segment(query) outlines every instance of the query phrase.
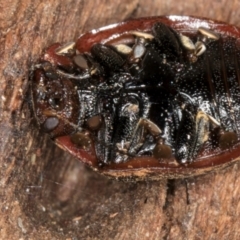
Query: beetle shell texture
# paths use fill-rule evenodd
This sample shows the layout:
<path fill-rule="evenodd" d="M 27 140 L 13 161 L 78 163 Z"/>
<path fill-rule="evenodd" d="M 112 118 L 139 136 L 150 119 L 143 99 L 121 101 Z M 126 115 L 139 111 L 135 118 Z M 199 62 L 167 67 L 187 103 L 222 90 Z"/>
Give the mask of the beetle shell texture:
<path fill-rule="evenodd" d="M 63 45 L 58 43 L 52 45 L 45 50 L 33 71 L 31 89 L 34 112 L 41 131 L 48 133 L 58 146 L 67 151 L 95 170 L 106 175 L 127 180 L 132 179 L 136 180 L 186 177 L 202 174 L 228 165 L 240 159 L 240 28 L 221 22 L 208 19 L 186 16 L 163 16 L 130 20 L 91 31 L 80 36 L 77 41 Z"/>

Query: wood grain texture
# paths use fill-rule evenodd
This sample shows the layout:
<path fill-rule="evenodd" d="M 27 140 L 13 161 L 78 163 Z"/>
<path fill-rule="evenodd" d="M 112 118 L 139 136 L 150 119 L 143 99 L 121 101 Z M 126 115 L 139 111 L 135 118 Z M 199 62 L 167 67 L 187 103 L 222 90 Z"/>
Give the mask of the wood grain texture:
<path fill-rule="evenodd" d="M 54 42 L 65 42 L 74 40 L 82 33 L 88 30 L 127 19 L 145 16 L 162 15 L 196 15 L 224 21 L 234 24 L 239 25 L 240 20 L 238 12 L 240 1 L 213 0 L 201 0 L 197 1 L 187 0 L 172 1 L 140 0 L 91 1 L 75 0 L 61 1 L 47 0 L 14 0 L 6 1 L 0 0 L 0 36 L 0 62 L 0 132 L 0 171 L 1 175 L 0 202 L 1 206 L 0 231 L 0 239 L 195 239 L 240 239 L 240 176 L 240 167 L 239 163 L 218 172 L 193 178 L 167 181 L 132 183 L 126 183 L 108 179 L 87 169 L 70 156 L 59 149 L 44 135 L 40 134 L 33 119 L 31 108 L 31 103 L 28 91 L 29 81 L 29 70 L 41 53 L 42 49 Z"/>

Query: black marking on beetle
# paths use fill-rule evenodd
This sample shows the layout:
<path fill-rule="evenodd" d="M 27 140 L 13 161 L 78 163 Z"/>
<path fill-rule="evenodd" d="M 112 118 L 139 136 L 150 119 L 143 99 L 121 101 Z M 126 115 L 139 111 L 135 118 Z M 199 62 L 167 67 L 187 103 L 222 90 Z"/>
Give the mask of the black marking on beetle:
<path fill-rule="evenodd" d="M 66 134 L 72 134 L 73 143 L 90 148 L 91 140 L 95 140 L 95 149 L 99 165 L 126 162 L 130 159 L 141 156 L 153 156 L 159 160 L 175 157 L 178 163 L 187 164 L 195 161 L 198 156 L 223 145 L 231 148 L 239 141 L 240 117 L 240 80 L 239 49 L 234 38 L 219 36 L 210 30 L 201 30 L 194 35 L 184 36 L 162 23 L 156 23 L 149 34 L 148 38 L 144 38 L 144 34 L 135 34 L 136 42 L 126 44 L 128 54 L 118 51 L 118 47 L 97 43 L 92 47 L 90 53 L 74 53 L 74 45 L 70 45 L 66 50 L 57 49 L 59 55 L 67 56 L 68 65 L 52 66 L 49 62 L 44 61 L 36 66 L 37 75 L 41 75 L 41 87 L 37 91 L 37 103 L 41 102 L 41 108 L 47 107 L 54 111 L 64 111 L 55 116 L 62 116 L 66 124 L 73 122 L 70 128 L 59 131 L 55 134 L 54 130 L 60 125 L 57 117 L 51 115 L 45 120 L 44 129 L 54 137 Z M 133 53 L 138 46 L 141 53 Z M 87 129 L 87 134 L 82 133 L 78 130 Z M 205 51 L 198 50 L 198 46 L 204 47 Z M 66 93 L 66 86 L 72 92 Z M 68 48 L 72 51 L 70 57 Z M 71 83 L 66 84 L 65 79 Z M 132 53 L 128 50 L 132 48 Z M 79 128 L 74 128 L 75 124 Z"/>

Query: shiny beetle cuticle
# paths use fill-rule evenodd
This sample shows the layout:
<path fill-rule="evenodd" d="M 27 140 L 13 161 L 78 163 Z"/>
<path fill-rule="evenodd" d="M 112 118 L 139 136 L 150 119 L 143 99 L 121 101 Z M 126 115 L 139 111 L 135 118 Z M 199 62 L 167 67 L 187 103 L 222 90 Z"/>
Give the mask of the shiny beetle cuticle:
<path fill-rule="evenodd" d="M 81 36 L 77 41 L 63 45 L 56 43 L 47 48 L 39 61 L 34 67 L 31 90 L 35 115 L 42 130 L 50 134 L 51 138 L 62 148 L 68 151 L 85 163 L 103 174 L 120 178 L 152 179 L 184 177 L 204 173 L 238 160 L 240 153 L 240 30 L 233 26 L 224 23 L 201 18 L 177 16 L 155 17 L 132 20 L 89 32 Z"/>

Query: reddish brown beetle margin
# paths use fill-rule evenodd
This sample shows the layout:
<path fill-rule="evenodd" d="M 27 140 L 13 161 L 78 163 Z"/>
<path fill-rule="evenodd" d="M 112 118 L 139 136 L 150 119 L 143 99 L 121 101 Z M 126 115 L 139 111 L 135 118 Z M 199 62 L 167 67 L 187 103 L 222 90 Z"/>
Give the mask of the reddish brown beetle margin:
<path fill-rule="evenodd" d="M 56 137 L 54 140 L 56 144 L 61 148 L 70 153 L 81 161 L 95 170 L 105 175 L 123 179 L 135 179 L 139 180 L 150 179 L 154 180 L 164 178 L 177 178 L 203 174 L 216 169 L 224 167 L 240 159 L 240 144 L 235 145 L 230 151 L 226 150 L 217 155 L 213 154 L 207 158 L 203 157 L 196 162 L 194 162 L 184 165 L 176 164 L 173 160 L 168 163 L 159 161 L 151 157 L 140 157 L 134 158 L 124 163 L 113 163 L 100 168 L 98 165 L 92 141 L 92 149 L 87 151 L 80 149 L 72 143 L 69 135 Z M 196 31 L 200 27 L 205 27 L 223 35 L 227 35 L 240 40 L 240 29 L 236 27 L 222 22 L 210 20 L 209 19 L 184 16 L 165 16 L 163 17 L 155 17 L 136 19 L 112 25 L 89 32 L 80 36 L 76 42 L 76 49 L 80 52 L 89 52 L 92 46 L 96 43 L 112 43 L 120 41 L 128 35 L 128 32 L 135 30 L 144 32 L 148 32 L 156 22 L 162 22 L 165 24 L 182 33 L 191 33 Z M 47 61 L 49 56 L 46 55 L 46 54 L 42 58 Z M 53 52 L 59 45 L 52 46 Z M 36 106 L 36 100 L 33 98 L 34 105 Z M 36 113 L 37 118 L 39 119 L 38 113 Z M 46 51 L 50 52 L 50 48 Z"/>

